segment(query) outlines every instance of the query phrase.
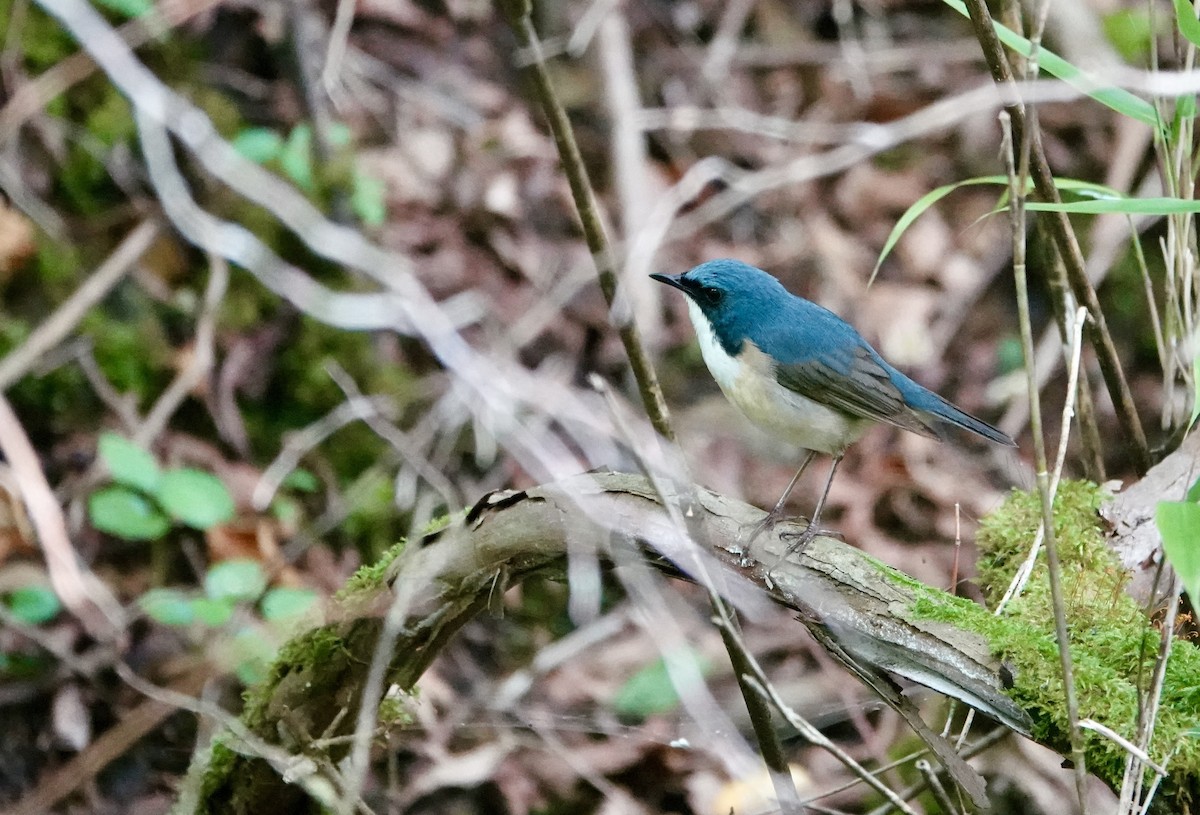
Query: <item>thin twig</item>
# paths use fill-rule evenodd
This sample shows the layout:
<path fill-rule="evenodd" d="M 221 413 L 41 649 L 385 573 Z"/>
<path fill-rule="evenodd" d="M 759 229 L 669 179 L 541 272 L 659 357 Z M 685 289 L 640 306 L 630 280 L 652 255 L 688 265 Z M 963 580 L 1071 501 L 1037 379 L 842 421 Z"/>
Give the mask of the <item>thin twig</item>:
<path fill-rule="evenodd" d="M 270 504 L 283 481 L 298 465 L 303 456 L 338 430 L 355 421 L 364 421 L 387 408 L 389 401 L 384 397 L 371 397 L 359 396 L 342 402 L 328 413 L 300 430 L 290 434 L 277 456 L 263 472 L 255 486 L 252 495 L 252 505 L 260 512 Z"/>
<path fill-rule="evenodd" d="M 617 329 L 627 354 L 643 405 L 656 431 L 670 442 L 676 440 L 668 410 L 651 361 L 642 342 L 626 293 L 619 292 L 614 253 L 608 239 L 597 200 L 589 179 L 567 115 L 556 95 L 532 20 L 529 5 L 521 0 L 507 0 L 502 4 L 519 46 L 528 58 L 526 69 L 533 80 L 542 110 L 548 121 L 569 183 L 586 240 L 597 269 L 598 282 L 610 310 L 610 319 Z"/>
<path fill-rule="evenodd" d="M 196 334 L 191 353 L 184 367 L 158 399 L 133 437 L 134 442 L 147 448 L 166 427 L 171 417 L 194 387 L 208 375 L 215 361 L 215 327 L 218 308 L 224 298 L 229 283 L 229 268 L 224 259 L 214 254 L 209 257 L 210 270 L 197 322 Z"/>
<path fill-rule="evenodd" d="M 942 784 L 930 762 L 924 758 L 915 762 L 915 767 L 921 775 L 930 791 L 940 806 L 942 812 L 946 815 L 959 815 L 959 809 L 950 798 L 949 794 Z"/>
<path fill-rule="evenodd" d="M 91 273 L 79 288 L 30 334 L 23 343 L 0 360 L 0 391 L 5 390 L 28 372 L 44 354 L 64 340 L 76 327 L 90 309 L 98 303 L 130 272 L 141 257 L 149 248 L 159 233 L 160 225 L 154 219 L 146 219 L 130 231 L 104 262 Z"/>
<path fill-rule="evenodd" d="M 80 620 L 91 635 L 102 640 L 119 639 L 125 635 L 125 615 L 120 603 L 104 583 L 81 564 L 71 542 L 62 508 L 55 498 L 36 453 L 17 416 L 6 399 L 0 394 L 0 450 L 8 460 L 44 554 L 51 585 L 65 606 Z"/>
<path fill-rule="evenodd" d="M 1012 225 L 1013 263 L 1022 344 L 1025 355 L 1031 429 L 1035 450 L 1036 475 L 1041 504 L 1041 514 L 1056 634 L 1059 651 L 1070 744 L 1081 811 L 1086 807 L 1086 767 L 1082 735 L 1078 727 L 1079 716 L 1068 630 L 1054 523 L 1053 508 L 1040 404 L 1040 395 L 1037 389 L 1025 262 L 1025 226 L 1024 207 L 1025 171 L 1030 152 L 1026 146 L 1034 136 L 1027 131 L 1019 153 L 1020 169 L 1014 162 L 1015 149 L 1010 119 L 1005 111 L 1000 116 L 1003 131 L 1002 148 L 1010 178 L 1010 217 Z"/>
<path fill-rule="evenodd" d="M 1093 286 L 1087 276 L 1081 251 L 1066 212 L 1048 213 L 1046 222 L 1056 246 L 1064 261 L 1070 286 L 1075 296 L 1093 318 L 1088 324 L 1088 337 L 1094 348 L 1120 423 L 1130 445 L 1138 473 L 1146 473 L 1151 463 L 1149 449 L 1123 369 Z M 1041 144 L 1039 132 L 1027 119 L 1025 108 L 1019 97 L 1004 108 L 1011 119 L 1015 144 L 1029 143 L 1029 175 L 1040 199 L 1058 204 L 1061 200 Z M 965 0 L 972 24 L 995 82 L 1001 86 L 1015 88 L 1014 78 L 1005 52 L 993 27 L 991 16 L 983 0 Z"/>
<path fill-rule="evenodd" d="M 913 809 L 889 787 L 847 753 L 830 740 L 817 728 L 801 716 L 783 700 L 773 686 L 766 678 L 761 668 L 752 655 L 747 654 L 749 667 L 753 673 L 746 679 L 750 684 L 776 707 L 787 721 L 793 727 L 807 740 L 828 752 L 863 782 L 870 786 L 886 799 L 894 807 L 907 815 L 916 815 Z"/>
<path fill-rule="evenodd" d="M 1140 747 L 1105 725 L 1090 719 L 1083 719 L 1078 722 L 1079 727 L 1099 733 L 1117 744 L 1123 749 L 1153 770 L 1157 774 L 1161 776 L 1166 774 L 1166 770 L 1151 759 L 1147 753 Z"/>

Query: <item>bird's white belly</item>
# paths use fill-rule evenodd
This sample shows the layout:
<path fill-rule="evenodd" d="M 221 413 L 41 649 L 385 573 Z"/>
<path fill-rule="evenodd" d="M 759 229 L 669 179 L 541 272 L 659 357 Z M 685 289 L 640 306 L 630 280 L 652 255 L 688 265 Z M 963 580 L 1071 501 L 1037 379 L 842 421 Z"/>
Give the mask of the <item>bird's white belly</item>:
<path fill-rule="evenodd" d="M 707 319 L 696 305 L 688 299 L 688 307 L 706 365 L 728 399 L 751 421 L 772 436 L 807 449 L 833 455 L 841 453 L 864 433 L 871 423 L 866 420 L 852 418 L 783 387 L 775 379 L 773 365 L 768 357 L 752 343 L 747 342 L 739 359 L 729 355 L 719 343 Z"/>

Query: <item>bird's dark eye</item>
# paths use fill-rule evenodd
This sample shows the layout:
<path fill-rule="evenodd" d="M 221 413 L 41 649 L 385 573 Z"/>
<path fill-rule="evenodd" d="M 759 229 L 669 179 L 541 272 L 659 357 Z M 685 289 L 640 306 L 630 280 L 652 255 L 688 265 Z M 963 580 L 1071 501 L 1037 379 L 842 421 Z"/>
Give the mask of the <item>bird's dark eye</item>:
<path fill-rule="evenodd" d="M 721 289 L 709 286 L 705 286 L 701 291 L 704 298 L 710 306 L 717 304 L 722 300 L 724 293 Z"/>

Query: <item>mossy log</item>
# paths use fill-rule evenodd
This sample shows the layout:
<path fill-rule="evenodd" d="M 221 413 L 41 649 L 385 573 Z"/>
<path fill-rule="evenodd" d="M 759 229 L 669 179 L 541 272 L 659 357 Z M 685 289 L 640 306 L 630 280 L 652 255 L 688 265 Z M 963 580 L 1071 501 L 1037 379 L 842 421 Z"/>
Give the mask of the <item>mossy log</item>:
<path fill-rule="evenodd" d="M 388 610 L 403 619 L 384 683 L 410 689 L 447 641 L 503 590 L 537 573 L 562 573 L 567 546 L 594 545 L 606 556 L 635 553 L 685 573 L 702 572 L 716 590 L 750 616 L 765 598 L 796 610 L 800 619 L 862 677 L 865 670 L 886 682 L 883 671 L 911 679 L 962 701 L 1010 727 L 1061 749 L 1056 710 L 1025 709 L 1012 698 L 1011 678 L 999 655 L 1013 635 L 979 605 L 927 586 L 834 539 L 816 538 L 799 558 L 780 562 L 790 525 L 780 524 L 743 551 L 737 541 L 764 516 L 761 510 L 714 493 L 700 490 L 688 524 L 695 539 L 709 542 L 704 548 L 693 545 L 660 503 L 652 486 L 640 475 L 589 474 L 530 489 L 492 493 L 444 529 L 399 549 L 393 560 L 361 572 L 330 610 L 325 624 L 293 639 L 281 652 L 268 679 L 251 694 L 241 721 L 260 739 L 302 756 L 310 739 L 352 732 L 368 671 Z M 289 767 L 264 759 L 229 735 L 218 739 L 204 766 L 193 767 L 192 782 L 200 792 L 181 811 L 236 813 L 317 811 L 323 782 L 316 768 L 344 757 L 337 750 Z M 1057 659 L 1044 657 L 1045 665 L 1021 670 L 1042 685 L 1057 674 Z M 1053 637 L 1049 619 L 1042 626 Z"/>

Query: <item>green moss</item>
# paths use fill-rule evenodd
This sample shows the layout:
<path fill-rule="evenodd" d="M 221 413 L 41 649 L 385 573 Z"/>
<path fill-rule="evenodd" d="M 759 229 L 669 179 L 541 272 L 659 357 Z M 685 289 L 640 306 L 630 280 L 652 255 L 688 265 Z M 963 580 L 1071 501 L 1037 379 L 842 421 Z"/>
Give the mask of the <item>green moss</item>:
<path fill-rule="evenodd" d="M 261 682 L 247 689 L 244 694 L 245 710 L 241 718 L 248 727 L 255 729 L 261 716 L 282 678 L 293 671 L 306 666 L 327 664 L 345 649 L 344 643 L 332 626 L 321 626 L 291 638 L 282 646 L 268 670 L 266 678 Z"/>
<path fill-rule="evenodd" d="M 345 602 L 350 601 L 365 594 L 378 592 L 392 563 L 401 554 L 407 542 L 403 540 L 390 547 L 375 563 L 362 566 L 353 574 L 342 588 L 335 594 L 335 600 Z"/>
<path fill-rule="evenodd" d="M 1123 591 L 1127 575 L 1105 544 L 1096 510 L 1106 495 L 1097 485 L 1080 482 L 1062 482 L 1055 506 L 1055 523 L 1080 717 L 1097 720 L 1131 740 L 1136 740 L 1138 690 L 1148 685 L 1160 639 L 1160 631 L 1148 622 L 1140 607 Z M 1049 583 L 1043 557 L 1020 596 L 998 617 L 980 607 L 928 588 L 913 608 L 918 616 L 948 621 L 983 634 L 1012 669 L 1015 679 L 1010 694 L 1033 718 L 1035 739 L 1064 751 L 1067 747 L 1067 723 Z M 1190 642 L 1176 639 L 1167 669 L 1162 701 L 1150 754 L 1158 759 L 1172 752 L 1169 778 L 1194 778 L 1200 771 L 1200 741 L 1188 734 L 1200 719 L 1200 651 Z M 1014 492 L 1005 504 L 981 524 L 979 573 L 986 595 L 994 602 L 1003 593 L 1018 565 L 1025 559 L 1041 515 L 1037 494 Z M 1120 785 L 1126 754 L 1119 746 L 1095 733 L 1085 733 L 1088 768 L 1111 784 Z"/>

